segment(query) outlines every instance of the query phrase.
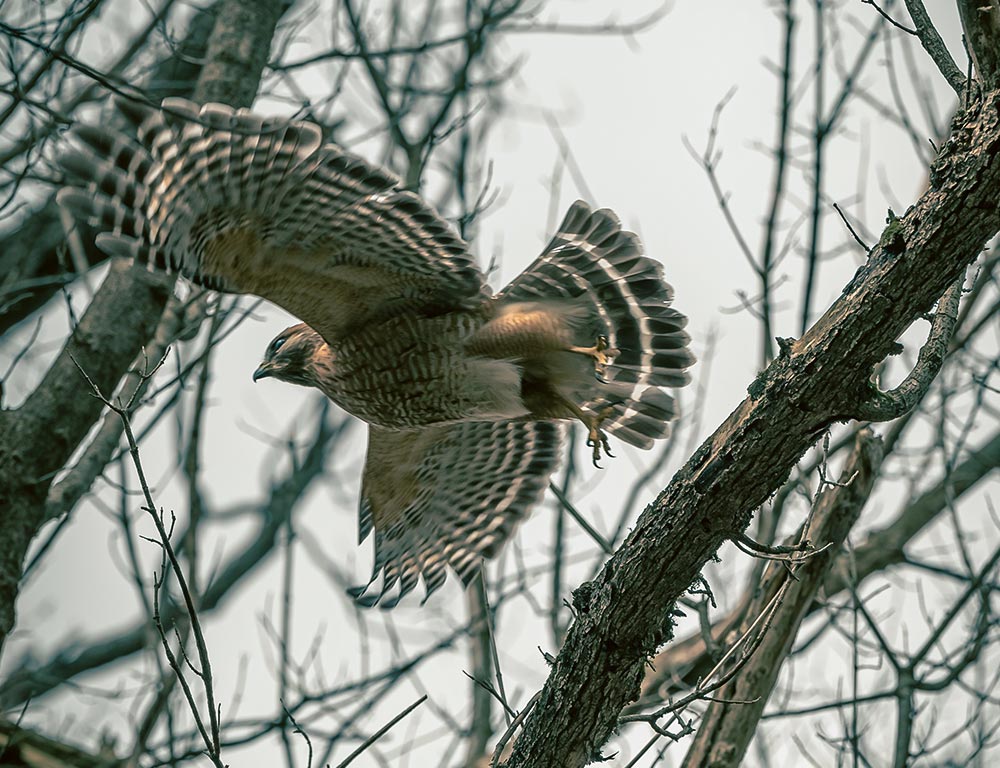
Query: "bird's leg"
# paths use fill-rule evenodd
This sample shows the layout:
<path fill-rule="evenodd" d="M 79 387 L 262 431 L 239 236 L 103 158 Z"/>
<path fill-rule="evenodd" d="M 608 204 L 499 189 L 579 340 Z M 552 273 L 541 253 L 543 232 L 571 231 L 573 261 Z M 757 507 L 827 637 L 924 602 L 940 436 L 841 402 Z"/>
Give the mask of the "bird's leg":
<path fill-rule="evenodd" d="M 601 468 L 598 462 L 601 457 L 601 449 L 609 457 L 614 458 L 606 434 L 600 429 L 600 425 L 611 415 L 615 404 L 610 404 L 595 412 L 588 413 L 575 403 L 567 398 L 559 396 L 563 402 L 584 425 L 588 430 L 587 446 L 592 448 L 592 460 L 595 467 Z"/>
<path fill-rule="evenodd" d="M 588 428 L 588 436 L 587 445 L 593 449 L 592 456 L 592 460 L 595 467 L 600 468 L 598 461 L 601 457 L 601 451 L 602 447 L 607 456 L 613 458 L 606 434 L 600 428 L 601 424 L 611 413 L 614 406 L 610 405 L 603 408 L 595 414 L 590 414 L 588 419 L 584 419 L 584 423 Z"/>
<path fill-rule="evenodd" d="M 618 354 L 618 350 L 610 347 L 608 339 L 605 335 L 598 335 L 594 346 L 590 347 L 584 347 L 572 346 L 567 349 L 569 351 L 590 356 L 594 358 L 595 362 L 595 376 L 603 382 L 607 366 L 613 362 L 614 357 Z"/>

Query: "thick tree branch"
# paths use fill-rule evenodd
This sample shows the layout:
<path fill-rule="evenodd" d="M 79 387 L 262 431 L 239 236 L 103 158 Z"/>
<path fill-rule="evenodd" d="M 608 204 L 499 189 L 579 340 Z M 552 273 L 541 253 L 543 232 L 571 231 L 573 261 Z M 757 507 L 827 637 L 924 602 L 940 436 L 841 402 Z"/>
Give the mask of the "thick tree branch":
<path fill-rule="evenodd" d="M 60 475 L 60 479 L 49 488 L 46 503 L 45 520 L 51 520 L 70 512 L 84 495 L 88 493 L 94 482 L 112 458 L 120 443 L 122 432 L 121 419 L 111 411 L 107 411 L 103 416 L 97 429 L 77 459 L 75 464 Z M 149 360 L 159 360 L 168 353 L 169 346 L 177 340 L 191 320 L 189 314 L 193 304 L 173 296 L 168 303 L 150 342 L 136 358 L 119 385 L 119 396 L 126 401 L 136 398 L 142 399 L 150 380 L 140 375 L 144 364 Z"/>
<path fill-rule="evenodd" d="M 113 391 L 138 351 L 152 335 L 169 293 L 169 281 L 123 263 L 115 264 L 64 349 L 33 393 L 17 411 L 0 411 L 0 521 L 6 535 L 0 538 L 0 649 L 14 622 L 14 604 L 27 547 L 46 518 L 45 502 L 53 477 L 65 464 L 103 411 L 103 404 L 88 394 L 73 357 L 105 391 Z"/>
<path fill-rule="evenodd" d="M 793 343 L 749 388 L 750 395 L 700 448 L 641 517 L 628 539 L 596 578 L 573 593 L 577 618 L 507 764 L 509 768 L 540 765 L 581 766 L 594 757 L 616 726 L 621 708 L 638 695 L 647 659 L 672 635 L 672 607 L 723 541 L 742 532 L 756 508 L 783 483 L 793 465 L 831 423 L 851 418 L 866 399 L 870 371 L 890 353 L 898 337 L 954 283 L 1000 227 L 997 204 L 1000 199 L 1000 94 L 991 92 L 954 119 L 952 133 L 930 170 L 930 187 L 902 218 L 895 220 L 836 302 L 801 339 Z"/>

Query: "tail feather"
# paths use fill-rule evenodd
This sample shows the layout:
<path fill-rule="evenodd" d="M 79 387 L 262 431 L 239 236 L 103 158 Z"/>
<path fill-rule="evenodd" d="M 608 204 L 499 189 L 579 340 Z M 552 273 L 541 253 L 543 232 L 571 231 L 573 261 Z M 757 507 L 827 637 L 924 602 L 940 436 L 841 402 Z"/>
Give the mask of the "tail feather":
<path fill-rule="evenodd" d="M 650 448 L 655 440 L 667 437 L 670 432 L 670 423 L 675 419 L 677 414 L 673 398 L 658 387 L 652 386 L 646 388 L 635 398 L 630 387 L 610 383 L 607 388 L 612 392 L 625 390 L 626 394 L 624 402 L 614 403 L 611 414 L 604 424 L 607 431 L 616 437 L 640 448 Z"/>
<path fill-rule="evenodd" d="M 674 290 L 664 281 L 662 264 L 645 256 L 636 234 L 622 230 L 618 217 L 608 209 L 594 211 L 584 202 L 578 201 L 572 205 L 555 235 L 537 260 L 498 296 L 502 301 L 573 299 L 589 307 L 591 339 L 578 339 L 585 346 L 593 343 L 597 334 L 604 335 L 617 354 L 606 372 L 606 383 L 596 385 L 592 375 L 564 385 L 586 409 L 597 410 L 615 403 L 603 426 L 609 433 L 643 449 L 669 433 L 669 422 L 677 415 L 672 398 L 658 387 L 681 387 L 690 380 L 686 371 L 694 362 L 685 328 L 688 318 L 669 306 Z"/>

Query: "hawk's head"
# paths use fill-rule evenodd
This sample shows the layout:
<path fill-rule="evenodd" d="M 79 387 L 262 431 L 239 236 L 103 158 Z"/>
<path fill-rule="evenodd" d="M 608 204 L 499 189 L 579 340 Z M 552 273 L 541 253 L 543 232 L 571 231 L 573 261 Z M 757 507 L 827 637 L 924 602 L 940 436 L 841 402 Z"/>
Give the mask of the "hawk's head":
<path fill-rule="evenodd" d="M 325 342 L 317 332 L 303 322 L 286 329 L 277 335 L 268 346 L 263 360 L 253 375 L 253 380 L 270 377 L 305 386 L 318 386 L 317 373 L 319 358 L 330 352 Z"/>

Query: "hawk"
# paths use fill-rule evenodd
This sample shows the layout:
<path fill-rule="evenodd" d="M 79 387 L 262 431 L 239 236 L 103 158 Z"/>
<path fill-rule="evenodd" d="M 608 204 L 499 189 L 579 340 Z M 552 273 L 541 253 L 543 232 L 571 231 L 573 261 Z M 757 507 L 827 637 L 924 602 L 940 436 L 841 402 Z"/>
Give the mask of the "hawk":
<path fill-rule="evenodd" d="M 423 580 L 428 597 L 453 569 L 466 585 L 540 497 L 559 461 L 566 419 L 584 423 L 595 462 L 610 449 L 607 434 L 644 449 L 666 436 L 675 413 L 673 399 L 661 388 L 683 386 L 692 363 L 685 317 L 670 306 L 672 294 L 659 263 L 644 256 L 637 235 L 622 230 L 616 214 L 575 202 L 541 255 L 503 290 L 492 293 L 466 244 L 429 204 L 401 187 L 398 177 L 322 139 L 321 129 L 312 123 L 263 117 L 246 110 L 170 98 L 157 108 L 120 99 L 121 126 L 77 125 L 73 149 L 59 158 L 73 185 L 60 191 L 59 203 L 100 230 L 96 243 L 110 255 L 128 257 L 219 291 L 254 294 L 274 302 L 302 320 L 273 339 L 252 378 L 275 378 L 317 389 L 370 427 L 360 503 L 359 539 L 375 531 L 375 561 L 370 582 L 354 593 L 363 604 L 393 605 Z"/>

